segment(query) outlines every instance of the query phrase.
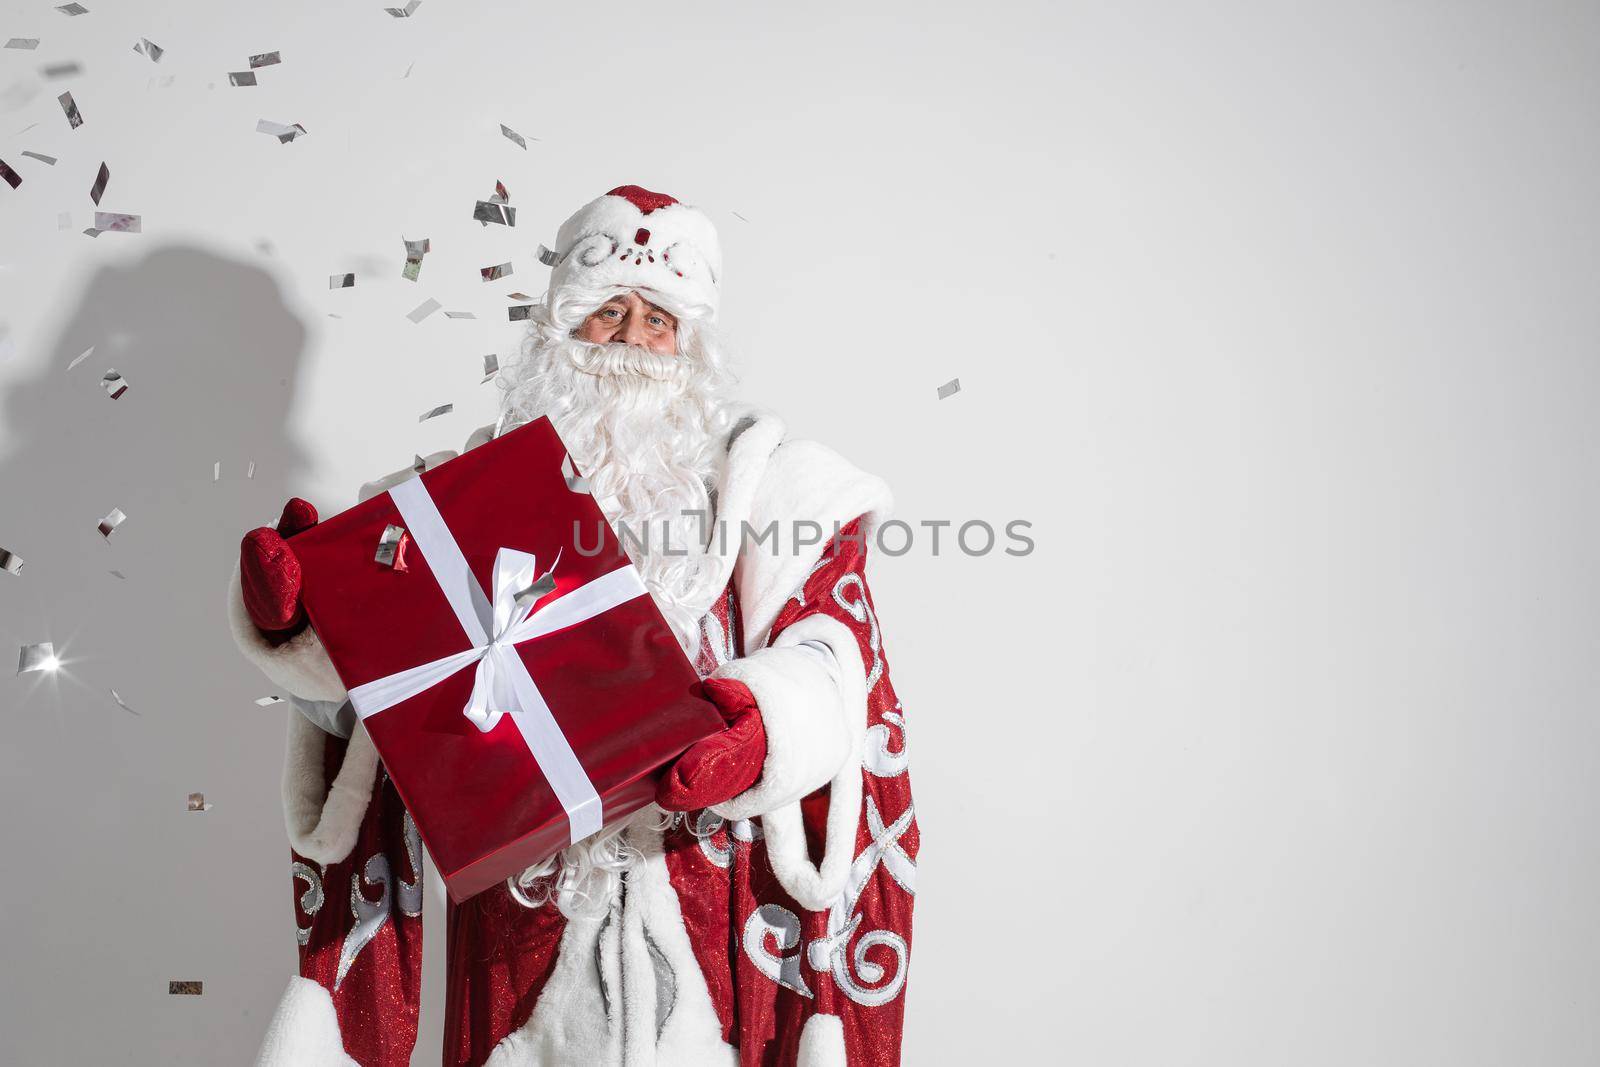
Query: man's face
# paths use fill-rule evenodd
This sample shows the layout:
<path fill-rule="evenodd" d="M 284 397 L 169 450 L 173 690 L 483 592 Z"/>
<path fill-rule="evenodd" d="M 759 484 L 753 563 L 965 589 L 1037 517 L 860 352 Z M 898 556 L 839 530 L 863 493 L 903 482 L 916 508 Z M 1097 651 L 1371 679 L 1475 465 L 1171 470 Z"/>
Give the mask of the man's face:
<path fill-rule="evenodd" d="M 659 355 L 676 355 L 676 320 L 673 315 L 648 302 L 632 290 L 613 297 L 589 316 L 574 332 L 575 338 L 592 343 L 618 343 L 642 347 Z"/>

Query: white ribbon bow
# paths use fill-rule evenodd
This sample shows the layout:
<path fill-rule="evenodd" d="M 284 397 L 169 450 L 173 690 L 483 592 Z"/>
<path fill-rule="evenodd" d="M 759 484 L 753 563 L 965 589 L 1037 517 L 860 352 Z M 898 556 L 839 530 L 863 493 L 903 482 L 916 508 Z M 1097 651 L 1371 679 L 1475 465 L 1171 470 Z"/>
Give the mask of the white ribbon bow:
<path fill-rule="evenodd" d="M 537 600 L 555 588 L 549 573 L 540 577 L 534 555 L 502 546 L 495 559 L 493 601 L 487 598 L 420 478 L 412 478 L 388 491 L 472 646 L 460 652 L 354 687 L 348 695 L 356 712 L 364 720 L 429 689 L 468 666 L 476 664 L 473 689 L 462 713 L 481 731 L 488 732 L 509 714 L 569 818 L 573 843 L 602 828 L 601 799 L 516 650 L 517 645 L 598 616 L 647 592 L 633 565 L 610 571 L 540 608 Z"/>

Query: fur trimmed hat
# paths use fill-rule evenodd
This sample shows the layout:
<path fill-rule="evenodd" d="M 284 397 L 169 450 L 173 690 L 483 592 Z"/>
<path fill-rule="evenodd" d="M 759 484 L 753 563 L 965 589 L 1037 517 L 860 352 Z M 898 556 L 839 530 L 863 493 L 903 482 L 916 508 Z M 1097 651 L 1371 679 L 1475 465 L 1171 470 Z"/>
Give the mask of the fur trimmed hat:
<path fill-rule="evenodd" d="M 595 288 L 619 286 L 640 290 L 647 299 L 654 293 L 669 311 L 715 318 L 720 296 L 721 252 L 715 228 L 702 212 L 669 196 L 632 185 L 619 186 L 582 207 L 560 227 L 555 252 L 559 257 L 552 272 L 551 289 L 572 285 Z"/>

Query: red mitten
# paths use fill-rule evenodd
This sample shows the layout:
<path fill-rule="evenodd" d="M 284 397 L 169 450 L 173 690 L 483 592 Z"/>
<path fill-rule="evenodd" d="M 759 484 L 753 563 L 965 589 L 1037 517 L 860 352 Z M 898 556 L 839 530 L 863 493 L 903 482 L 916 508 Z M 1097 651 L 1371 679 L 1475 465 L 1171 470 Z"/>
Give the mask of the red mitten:
<path fill-rule="evenodd" d="M 730 679 L 710 678 L 702 683 L 706 696 L 713 701 L 728 725 L 723 732 L 694 744 L 670 766 L 658 787 L 657 803 L 666 810 L 691 811 L 726 801 L 752 786 L 760 776 L 766 756 L 766 737 L 763 722 L 753 694 L 744 683 Z"/>
<path fill-rule="evenodd" d="M 246 609 L 253 623 L 277 644 L 303 629 L 306 621 L 300 599 L 301 566 L 285 539 L 316 524 L 318 518 L 315 508 L 302 498 L 292 498 L 285 506 L 277 528 L 263 527 L 251 531 L 242 539 L 240 566 L 242 594 Z"/>

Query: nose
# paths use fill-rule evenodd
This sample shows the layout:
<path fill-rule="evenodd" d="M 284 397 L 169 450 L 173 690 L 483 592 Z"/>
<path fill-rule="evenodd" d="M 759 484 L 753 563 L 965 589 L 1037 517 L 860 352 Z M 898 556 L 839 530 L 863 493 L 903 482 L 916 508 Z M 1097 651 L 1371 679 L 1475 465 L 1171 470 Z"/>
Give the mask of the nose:
<path fill-rule="evenodd" d="M 619 331 L 618 340 L 625 344 L 642 347 L 647 347 L 649 338 L 641 315 L 630 313 Z"/>

